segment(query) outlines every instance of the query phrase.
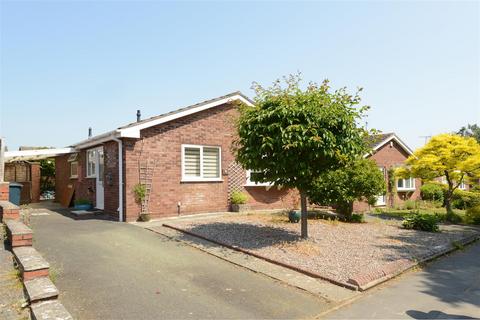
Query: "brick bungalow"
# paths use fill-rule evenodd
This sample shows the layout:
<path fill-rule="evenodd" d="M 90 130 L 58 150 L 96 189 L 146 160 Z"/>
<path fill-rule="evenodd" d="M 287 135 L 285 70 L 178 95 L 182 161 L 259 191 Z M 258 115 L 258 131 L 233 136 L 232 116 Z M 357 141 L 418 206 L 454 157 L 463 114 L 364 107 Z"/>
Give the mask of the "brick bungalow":
<path fill-rule="evenodd" d="M 394 133 L 386 133 L 371 136 L 368 142 L 372 150 L 370 153 L 365 155 L 365 158 L 369 158 L 375 161 L 377 165 L 384 175 L 387 186 L 388 186 L 388 172 L 390 168 L 395 168 L 401 166 L 404 162 L 414 152 Z M 408 178 L 410 179 L 398 179 L 395 181 L 396 189 L 392 196 L 391 190 L 384 195 L 379 196 L 375 206 L 380 207 L 392 207 L 400 204 L 407 200 L 416 200 L 420 198 L 420 193 L 421 179 Z M 363 212 L 369 210 L 369 205 L 364 202 L 356 202 L 354 205 L 354 211 L 359 212 Z"/>
<path fill-rule="evenodd" d="M 114 215 L 121 221 L 133 221 L 138 218 L 141 208 L 135 198 L 134 188 L 139 182 L 151 189 L 148 205 L 148 210 L 153 218 L 195 213 L 227 211 L 229 207 L 229 198 L 234 189 L 248 193 L 248 204 L 253 209 L 264 209 L 283 208 L 288 191 L 249 181 L 249 174 L 235 162 L 231 147 L 234 136 L 234 121 L 238 113 L 238 102 L 252 106 L 252 101 L 238 91 L 230 94 L 140 121 L 137 113 L 137 121 L 103 134 L 91 137 L 72 146 L 75 152 L 56 157 L 56 199 L 68 207 L 73 199 L 89 199 L 96 207 Z"/>
<path fill-rule="evenodd" d="M 150 192 L 147 210 L 153 218 L 198 213 L 228 211 L 231 193 L 235 190 L 244 191 L 248 196 L 248 204 L 251 209 L 277 209 L 291 206 L 292 198 L 287 190 L 250 181 L 249 172 L 244 170 L 235 161 L 231 149 L 235 131 L 234 121 L 238 114 L 238 103 L 253 105 L 249 99 L 238 91 L 230 94 L 143 120 L 137 115 L 137 121 L 100 135 L 94 136 L 71 146 L 73 151 L 56 157 L 56 200 L 69 207 L 74 199 L 88 199 L 95 207 L 113 215 L 121 221 L 133 221 L 137 219 L 142 207 L 136 200 L 134 189 L 139 183 L 147 186 Z M 412 152 L 394 133 L 372 137 L 372 153 L 367 156 L 375 160 L 385 175 L 389 167 L 401 165 Z M 418 198 L 420 181 L 399 180 L 395 201 L 399 202 L 409 198 Z M 354 210 L 363 211 L 369 207 L 363 203 L 357 203 Z M 378 206 L 387 205 L 386 196 L 380 196 Z"/>

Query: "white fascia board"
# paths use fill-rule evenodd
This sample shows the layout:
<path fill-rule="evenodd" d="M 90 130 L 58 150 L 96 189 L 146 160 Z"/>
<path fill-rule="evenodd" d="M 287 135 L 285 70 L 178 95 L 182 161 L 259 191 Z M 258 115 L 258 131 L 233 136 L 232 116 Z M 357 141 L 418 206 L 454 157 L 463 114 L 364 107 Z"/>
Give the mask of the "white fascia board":
<path fill-rule="evenodd" d="M 70 153 L 75 152 L 74 148 L 67 147 L 69 148 L 46 149 L 23 150 L 21 151 L 8 151 L 4 153 L 4 155 L 6 159 L 13 158 L 22 158 L 35 157 L 46 156 L 44 157 L 53 156 L 51 157 Z"/>
<path fill-rule="evenodd" d="M 111 131 L 91 138 L 80 142 L 71 146 L 75 148 L 76 149 L 84 149 L 90 147 L 95 146 L 102 143 L 113 140 L 118 137 L 120 136 L 120 134 L 118 130 L 114 130 L 116 131 Z"/>
<path fill-rule="evenodd" d="M 253 104 L 242 96 L 240 95 L 235 95 L 230 97 L 219 100 L 203 105 L 180 112 L 167 116 L 140 124 L 132 127 L 118 130 L 120 133 L 120 137 L 136 138 L 140 138 L 140 130 L 147 128 L 171 121 L 180 118 L 199 112 L 233 101 L 238 100 L 244 103 L 249 106 L 253 106 Z"/>

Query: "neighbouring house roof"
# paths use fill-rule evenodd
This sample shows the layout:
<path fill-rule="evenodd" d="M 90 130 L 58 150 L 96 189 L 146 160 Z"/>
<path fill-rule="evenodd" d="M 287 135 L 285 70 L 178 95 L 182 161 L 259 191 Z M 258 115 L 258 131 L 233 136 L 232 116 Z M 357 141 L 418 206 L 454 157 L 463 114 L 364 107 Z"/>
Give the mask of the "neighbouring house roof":
<path fill-rule="evenodd" d="M 411 155 L 413 154 L 413 150 L 406 145 L 396 134 L 392 132 L 393 133 L 384 133 L 380 134 L 370 135 L 367 140 L 368 146 L 372 149 L 373 153 L 388 143 L 392 141 L 395 141 L 407 154 Z M 366 153 L 365 157 L 371 156 L 372 152 L 367 154 Z"/>
<path fill-rule="evenodd" d="M 5 161 L 6 163 L 18 161 L 35 161 L 53 157 L 74 152 L 74 148 L 54 148 L 50 149 L 35 149 L 31 150 L 11 151 L 4 152 Z"/>
<path fill-rule="evenodd" d="M 140 131 L 144 129 L 183 117 L 228 103 L 234 101 L 239 101 L 251 106 L 253 106 L 253 101 L 238 91 L 182 108 L 163 114 L 145 119 L 140 121 L 131 123 L 117 128 L 117 129 L 95 136 L 77 143 L 71 146 L 79 149 L 88 147 L 118 138 L 140 138 Z"/>

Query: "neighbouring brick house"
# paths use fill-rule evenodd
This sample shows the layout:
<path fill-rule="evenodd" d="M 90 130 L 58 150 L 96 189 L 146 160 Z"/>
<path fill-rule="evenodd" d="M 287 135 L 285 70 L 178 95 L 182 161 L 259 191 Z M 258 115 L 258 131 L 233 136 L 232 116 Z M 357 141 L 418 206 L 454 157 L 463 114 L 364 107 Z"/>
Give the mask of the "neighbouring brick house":
<path fill-rule="evenodd" d="M 385 133 L 371 136 L 368 142 L 372 150 L 369 154 L 365 155 L 365 158 L 369 158 L 375 161 L 377 165 L 384 175 L 387 186 L 389 181 L 388 174 L 389 169 L 401 166 L 404 162 L 414 152 L 394 133 Z M 420 193 L 421 179 L 409 178 L 411 179 L 396 179 L 395 182 L 396 185 L 395 190 L 388 190 L 386 194 L 379 196 L 376 204 L 377 208 L 385 206 L 392 207 L 400 204 L 407 200 L 416 200 L 420 198 Z M 370 209 L 368 204 L 364 202 L 356 202 L 354 205 L 354 211 L 359 212 L 366 211 Z"/>
<path fill-rule="evenodd" d="M 288 191 L 264 184 L 257 184 L 249 181 L 249 173 L 241 168 L 235 161 L 231 149 L 235 131 L 234 121 L 238 113 L 238 102 L 252 106 L 251 101 L 239 92 L 231 94 L 197 104 L 168 113 L 132 123 L 101 135 L 95 136 L 73 145 L 75 152 L 56 157 L 56 198 L 65 205 L 70 205 L 73 198 L 84 198 L 89 200 L 98 208 L 117 216 L 120 221 L 133 221 L 138 218 L 141 208 L 135 198 L 134 187 L 140 183 L 151 187 L 148 210 L 153 217 L 158 217 L 207 212 L 224 211 L 229 210 L 229 198 L 234 189 L 248 193 L 248 204 L 253 209 L 272 209 L 285 207 Z"/>

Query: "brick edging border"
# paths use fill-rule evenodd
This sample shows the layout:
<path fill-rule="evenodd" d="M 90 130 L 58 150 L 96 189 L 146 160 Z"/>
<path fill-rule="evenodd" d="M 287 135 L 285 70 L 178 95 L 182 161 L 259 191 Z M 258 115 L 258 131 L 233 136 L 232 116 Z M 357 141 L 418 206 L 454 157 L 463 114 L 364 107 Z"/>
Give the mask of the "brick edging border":
<path fill-rule="evenodd" d="M 459 248 L 453 245 L 448 245 L 439 251 L 432 251 L 422 256 L 416 260 L 403 259 L 387 264 L 379 271 L 358 275 L 348 280 L 351 283 L 358 286 L 359 291 L 364 291 L 395 277 L 406 271 L 411 269 L 419 265 L 435 259 L 439 257 L 455 251 Z M 478 233 L 456 241 L 461 245 L 467 245 L 479 240 L 480 238 L 480 234 Z"/>
<path fill-rule="evenodd" d="M 196 233 L 174 226 L 167 224 L 162 224 L 162 226 L 196 237 L 205 240 L 245 254 L 247 254 L 266 261 L 301 273 L 311 277 L 321 279 L 339 286 L 355 291 L 356 291 L 360 288 L 353 284 L 348 283 L 340 281 L 321 275 L 317 273 L 300 268 L 295 266 L 266 257 L 257 253 L 252 252 L 241 248 L 237 246 L 233 246 L 220 241 L 214 240 Z"/>
<path fill-rule="evenodd" d="M 449 245 L 439 251 L 432 251 L 415 260 L 403 259 L 384 265 L 381 270 L 365 274 L 361 274 L 350 279 L 346 282 L 339 281 L 295 266 L 266 257 L 257 253 L 252 252 L 233 245 L 230 245 L 178 227 L 164 223 L 163 226 L 210 242 L 217 244 L 242 253 L 250 255 L 269 262 L 298 272 L 314 278 L 318 278 L 348 289 L 356 291 L 365 291 L 371 288 L 397 276 L 417 266 L 457 250 L 458 248 L 453 245 Z M 467 245 L 476 241 L 480 240 L 480 232 L 456 241 L 461 245 Z"/>

